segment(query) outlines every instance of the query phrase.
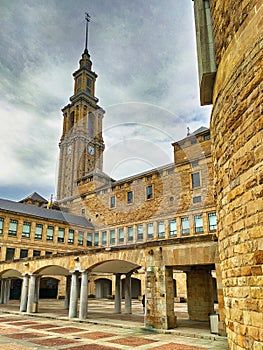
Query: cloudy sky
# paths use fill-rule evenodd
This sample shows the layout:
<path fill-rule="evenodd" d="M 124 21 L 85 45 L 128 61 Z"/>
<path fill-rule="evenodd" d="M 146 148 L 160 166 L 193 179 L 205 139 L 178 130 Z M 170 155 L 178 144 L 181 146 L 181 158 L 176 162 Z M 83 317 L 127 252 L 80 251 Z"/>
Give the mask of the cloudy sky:
<path fill-rule="evenodd" d="M 85 12 L 89 12 L 92 18 L 89 33 L 89 50 L 93 64 L 93 69 L 98 75 L 96 86 L 96 95 L 106 112 L 104 120 L 104 139 L 106 146 L 104 156 L 105 172 L 117 179 L 131 175 L 161 165 L 172 162 L 172 142 L 185 137 L 187 126 L 193 131 L 201 126 L 209 126 L 210 107 L 199 107 L 198 80 L 193 13 L 193 2 L 189 0 L 10 0 L 0 0 L 1 23 L 0 40 L 0 94 L 1 148 L 0 197 L 18 200 L 35 191 L 48 198 L 51 193 L 56 193 L 56 179 L 58 168 L 58 145 L 62 128 L 62 117 L 61 108 L 68 104 L 69 98 L 73 93 L 73 81 L 72 74 L 78 67 L 78 63 L 84 48 L 85 36 Z"/>

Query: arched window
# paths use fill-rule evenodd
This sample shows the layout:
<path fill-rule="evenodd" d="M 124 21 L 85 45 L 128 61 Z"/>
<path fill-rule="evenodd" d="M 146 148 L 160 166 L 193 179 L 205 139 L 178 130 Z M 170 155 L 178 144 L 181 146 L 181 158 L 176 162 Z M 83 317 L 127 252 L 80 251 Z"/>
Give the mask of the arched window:
<path fill-rule="evenodd" d="M 74 112 L 71 112 L 69 120 L 69 130 L 71 130 L 73 128 L 74 124 Z"/>

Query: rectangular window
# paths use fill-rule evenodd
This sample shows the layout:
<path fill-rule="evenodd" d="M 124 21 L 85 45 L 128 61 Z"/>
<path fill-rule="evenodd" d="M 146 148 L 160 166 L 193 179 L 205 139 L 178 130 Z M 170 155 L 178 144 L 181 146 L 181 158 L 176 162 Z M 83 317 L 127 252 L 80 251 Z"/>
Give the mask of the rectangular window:
<path fill-rule="evenodd" d="M 195 231 L 196 233 L 200 233 L 204 232 L 203 223 L 202 215 L 195 215 L 194 217 Z"/>
<path fill-rule="evenodd" d="M 63 228 L 59 228 L 58 231 L 58 241 L 59 243 L 63 243 L 64 242 L 65 234 L 65 229 Z"/>
<path fill-rule="evenodd" d="M 128 191 L 127 194 L 127 202 L 128 204 L 133 203 L 133 191 Z"/>
<path fill-rule="evenodd" d="M 107 231 L 103 231 L 102 234 L 102 245 L 107 245 Z"/>
<path fill-rule="evenodd" d="M 115 196 L 111 196 L 110 199 L 110 208 L 114 208 L 116 205 L 116 197 Z"/>
<path fill-rule="evenodd" d="M 187 217 L 183 217 L 185 218 L 181 218 L 182 232 L 182 234 L 189 234 L 190 232 L 190 225 L 189 218 Z"/>
<path fill-rule="evenodd" d="M 74 230 L 73 229 L 69 229 L 68 232 L 68 244 L 74 244 Z"/>
<path fill-rule="evenodd" d="M 143 240 L 143 225 L 138 225 L 137 228 L 137 239 L 138 241 Z"/>
<path fill-rule="evenodd" d="M 22 259 L 23 258 L 27 258 L 28 256 L 28 250 L 26 249 L 21 249 L 20 252 L 20 258 Z"/>
<path fill-rule="evenodd" d="M 154 230 L 153 223 L 148 223 L 147 226 L 147 239 L 153 239 L 154 235 Z"/>
<path fill-rule="evenodd" d="M 52 226 L 48 226 L 47 231 L 47 233 L 46 240 L 51 241 L 53 241 L 54 235 L 54 227 Z"/>
<path fill-rule="evenodd" d="M 209 140 L 210 138 L 210 134 L 205 134 L 207 135 L 204 135 L 203 139 L 205 140 Z"/>
<path fill-rule="evenodd" d="M 217 226 L 216 213 L 214 212 L 210 213 L 208 213 L 209 227 L 209 231 L 215 231 L 217 228 Z"/>
<path fill-rule="evenodd" d="M 171 220 L 170 219 L 169 226 L 169 232 L 170 236 L 176 236 L 177 234 L 177 224 L 175 219 Z"/>
<path fill-rule="evenodd" d="M 199 187 L 200 187 L 201 184 L 200 179 L 200 173 L 198 172 L 191 174 L 192 182 L 192 188 Z"/>
<path fill-rule="evenodd" d="M 99 246 L 99 232 L 95 232 L 94 235 L 94 246 Z"/>
<path fill-rule="evenodd" d="M 152 185 L 148 185 L 150 186 L 147 186 L 146 191 L 146 199 L 152 199 L 153 198 Z"/>
<path fill-rule="evenodd" d="M 110 243 L 111 245 L 115 244 L 115 230 L 110 230 Z"/>
<path fill-rule="evenodd" d="M 0 218 L 0 233 L 2 236 L 3 232 L 4 222 L 4 218 Z"/>
<path fill-rule="evenodd" d="M 164 222 L 158 222 L 158 238 L 164 238 L 165 236 L 165 227 Z"/>
<path fill-rule="evenodd" d="M 40 253 L 42 253 L 38 250 L 33 250 L 33 257 L 40 256 Z"/>
<path fill-rule="evenodd" d="M 87 246 L 92 246 L 92 242 L 93 244 L 92 239 L 92 233 L 87 233 Z"/>
<path fill-rule="evenodd" d="M 14 260 L 15 252 L 15 248 L 7 248 L 6 251 L 6 259 L 4 259 L 8 261 L 13 260 Z"/>
<path fill-rule="evenodd" d="M 118 231 L 118 242 L 120 243 L 124 243 L 124 228 L 120 228 Z"/>
<path fill-rule="evenodd" d="M 23 222 L 22 233 L 22 237 L 25 238 L 29 238 L 30 236 L 31 227 L 31 223 L 29 222 Z"/>
<path fill-rule="evenodd" d="M 9 225 L 9 229 L 8 234 L 10 236 L 16 236 L 17 234 L 18 220 L 16 220 L 10 219 Z"/>
<path fill-rule="evenodd" d="M 38 239 L 42 239 L 43 227 L 43 225 L 41 224 L 36 224 L 35 235 L 35 237 L 33 238 Z"/>
<path fill-rule="evenodd" d="M 78 245 L 83 246 L 84 242 L 84 232 L 82 231 L 78 231 Z"/>
<path fill-rule="evenodd" d="M 133 227 L 128 227 L 128 242 L 134 241 L 133 240 L 133 234 L 134 236 L 133 231 Z"/>
<path fill-rule="evenodd" d="M 197 196 L 193 197 L 193 203 L 197 203 L 201 202 L 201 196 Z"/>
<path fill-rule="evenodd" d="M 50 251 L 46 251 L 45 254 L 45 256 L 49 257 L 47 256 L 52 256 L 52 252 Z"/>

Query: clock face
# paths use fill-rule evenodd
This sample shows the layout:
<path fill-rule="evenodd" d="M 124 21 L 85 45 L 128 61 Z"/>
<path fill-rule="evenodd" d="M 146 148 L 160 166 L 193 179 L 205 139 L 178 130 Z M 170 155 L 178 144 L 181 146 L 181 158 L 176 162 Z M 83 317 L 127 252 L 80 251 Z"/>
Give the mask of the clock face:
<path fill-rule="evenodd" d="M 94 155 L 94 148 L 91 146 L 89 146 L 88 149 L 88 151 L 90 155 Z"/>
<path fill-rule="evenodd" d="M 72 152 L 72 146 L 70 146 L 72 145 L 68 146 L 67 150 L 67 154 L 71 154 Z"/>

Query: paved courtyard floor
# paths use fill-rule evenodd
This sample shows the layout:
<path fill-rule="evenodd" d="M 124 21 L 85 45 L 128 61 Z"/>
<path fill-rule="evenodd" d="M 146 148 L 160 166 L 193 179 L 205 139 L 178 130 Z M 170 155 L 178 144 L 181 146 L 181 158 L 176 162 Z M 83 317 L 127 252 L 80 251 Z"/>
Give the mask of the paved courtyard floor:
<path fill-rule="evenodd" d="M 67 319 L 67 310 L 63 310 L 63 301 L 57 300 L 39 300 L 39 313 L 30 314 L 20 313 L 18 302 L 12 301 L 7 305 L 0 305 L 0 349 L 6 350 L 45 349 L 98 350 L 133 349 L 144 350 L 148 349 L 159 350 L 227 350 L 226 338 L 211 334 L 208 322 L 193 322 L 188 320 L 186 304 L 175 304 L 175 312 L 178 318 L 178 327 L 172 330 L 164 331 L 151 330 L 144 328 L 144 320 L 142 308 L 140 302 L 133 300 L 133 315 L 114 314 L 114 301 L 105 299 L 95 299 L 89 300 L 88 311 L 88 319 L 82 322 L 77 319 L 71 320 Z"/>

